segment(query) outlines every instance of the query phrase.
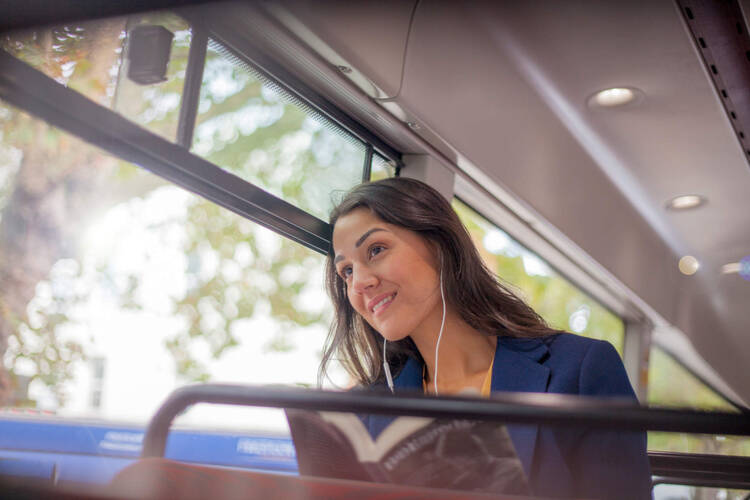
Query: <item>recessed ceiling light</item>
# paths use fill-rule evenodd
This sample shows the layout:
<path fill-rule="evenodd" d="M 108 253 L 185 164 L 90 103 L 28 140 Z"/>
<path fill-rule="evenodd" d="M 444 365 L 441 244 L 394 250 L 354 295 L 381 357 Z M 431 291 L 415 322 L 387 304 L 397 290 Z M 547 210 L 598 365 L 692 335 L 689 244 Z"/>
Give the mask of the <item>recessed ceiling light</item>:
<path fill-rule="evenodd" d="M 681 258 L 678 263 L 678 267 L 681 273 L 689 276 L 694 274 L 699 270 L 700 265 L 697 259 L 692 256 L 688 255 Z"/>
<path fill-rule="evenodd" d="M 673 210 L 685 210 L 695 208 L 702 205 L 706 202 L 705 198 L 699 195 L 690 194 L 692 195 L 683 195 L 676 197 L 669 201 L 666 205 L 667 208 Z"/>
<path fill-rule="evenodd" d="M 608 108 L 622 106 L 633 103 L 640 102 L 643 96 L 643 92 L 637 89 L 630 87 L 620 87 L 601 90 L 593 95 L 588 100 L 589 106 L 594 107 L 599 107 Z"/>

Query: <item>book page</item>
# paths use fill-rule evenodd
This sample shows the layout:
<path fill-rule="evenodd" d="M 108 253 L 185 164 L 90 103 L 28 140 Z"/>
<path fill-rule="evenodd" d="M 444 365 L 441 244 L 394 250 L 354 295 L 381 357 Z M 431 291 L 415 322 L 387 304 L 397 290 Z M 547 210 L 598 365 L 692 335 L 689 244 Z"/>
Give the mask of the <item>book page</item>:
<path fill-rule="evenodd" d="M 334 424 L 339 430 L 345 434 L 352 446 L 360 462 L 379 462 L 382 456 L 403 439 L 430 424 L 435 419 L 418 417 L 396 417 L 391 424 L 381 432 L 375 442 L 359 417 L 352 413 L 332 412 L 319 412 L 320 416 L 327 422 Z"/>

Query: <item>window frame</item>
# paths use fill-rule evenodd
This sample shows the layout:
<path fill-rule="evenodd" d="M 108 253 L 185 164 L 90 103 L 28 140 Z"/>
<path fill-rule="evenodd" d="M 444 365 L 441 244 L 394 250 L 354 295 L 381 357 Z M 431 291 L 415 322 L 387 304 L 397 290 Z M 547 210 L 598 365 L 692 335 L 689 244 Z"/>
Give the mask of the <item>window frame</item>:
<path fill-rule="evenodd" d="M 169 141 L 143 128 L 117 113 L 62 85 L 0 49 L 0 99 L 117 157 L 137 165 L 173 183 L 324 255 L 329 251 L 333 230 L 327 222 L 190 152 L 206 53 L 209 37 L 221 43 L 235 55 L 311 110 L 363 143 L 365 150 L 362 179 L 369 180 L 374 153 L 391 161 L 398 167 L 402 164 L 401 154 L 352 118 L 259 51 L 246 46 L 244 52 L 237 49 L 237 34 L 221 34 L 203 24 L 187 11 L 178 11 L 179 15 L 189 22 L 194 33 L 190 48 L 182 99 L 180 105 L 176 142 Z"/>

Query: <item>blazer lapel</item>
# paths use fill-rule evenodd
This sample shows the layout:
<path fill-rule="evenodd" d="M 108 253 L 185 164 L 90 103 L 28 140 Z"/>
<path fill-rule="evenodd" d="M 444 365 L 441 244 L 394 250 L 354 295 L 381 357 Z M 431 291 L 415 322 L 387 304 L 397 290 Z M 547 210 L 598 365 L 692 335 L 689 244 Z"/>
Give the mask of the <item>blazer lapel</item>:
<path fill-rule="evenodd" d="M 540 364 L 545 358 L 549 350 L 543 341 L 538 339 L 520 339 L 499 336 L 493 366 L 491 392 L 546 392 L 550 374 L 549 368 Z M 528 477 L 531 472 L 538 430 L 538 425 L 530 424 L 508 424 L 507 429 Z M 394 381 L 394 391 L 398 394 L 422 390 L 422 364 L 414 359 L 409 359 L 404 367 Z M 374 440 L 393 421 L 395 417 L 374 414 L 369 416 L 368 429 Z"/>
<path fill-rule="evenodd" d="M 493 367 L 491 386 L 491 392 L 546 392 L 549 380 L 550 370 L 541 364 L 549 351 L 544 342 L 538 339 L 522 339 L 502 337 L 498 337 L 497 347 Z M 507 429 L 528 478 L 531 474 L 535 447 L 538 431 L 538 425 L 532 424 L 508 424 Z"/>

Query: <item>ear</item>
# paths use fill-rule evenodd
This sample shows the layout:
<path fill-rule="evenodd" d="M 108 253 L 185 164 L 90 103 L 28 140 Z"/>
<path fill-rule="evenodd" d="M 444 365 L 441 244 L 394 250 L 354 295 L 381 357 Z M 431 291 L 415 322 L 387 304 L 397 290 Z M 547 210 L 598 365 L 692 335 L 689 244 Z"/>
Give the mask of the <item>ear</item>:
<path fill-rule="evenodd" d="M 427 246 L 433 258 L 433 262 L 432 263 L 434 268 L 437 273 L 440 273 L 441 269 L 444 269 L 444 259 L 443 252 L 438 242 L 431 239 L 425 238 Z"/>

